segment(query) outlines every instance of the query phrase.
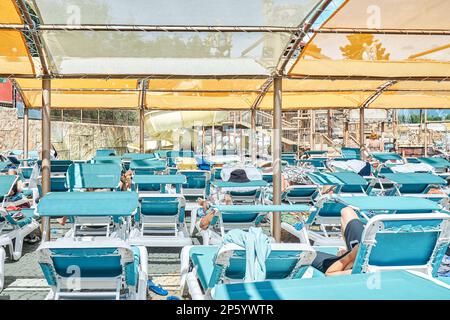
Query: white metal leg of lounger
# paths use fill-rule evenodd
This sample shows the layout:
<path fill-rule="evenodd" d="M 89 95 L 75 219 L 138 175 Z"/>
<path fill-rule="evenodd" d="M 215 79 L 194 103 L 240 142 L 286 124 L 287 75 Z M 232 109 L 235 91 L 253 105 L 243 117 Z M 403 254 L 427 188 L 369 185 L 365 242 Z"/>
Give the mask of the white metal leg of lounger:
<path fill-rule="evenodd" d="M 33 220 L 33 221 L 26 225 L 16 230 L 16 234 L 14 244 L 14 249 L 12 256 L 14 260 L 19 260 L 22 255 L 23 242 L 25 237 L 38 228 L 39 228 L 39 224 L 37 221 Z"/>

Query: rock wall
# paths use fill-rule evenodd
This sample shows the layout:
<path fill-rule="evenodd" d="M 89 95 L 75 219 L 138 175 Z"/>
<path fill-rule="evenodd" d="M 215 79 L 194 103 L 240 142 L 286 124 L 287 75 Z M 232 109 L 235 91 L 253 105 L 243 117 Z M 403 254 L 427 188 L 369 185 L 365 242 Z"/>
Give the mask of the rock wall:
<path fill-rule="evenodd" d="M 59 159 L 89 159 L 94 155 L 96 149 L 107 148 L 116 149 L 118 153 L 126 152 L 127 145 L 138 141 L 139 127 L 117 126 L 92 124 L 72 123 L 67 122 L 53 121 L 51 134 L 52 142 L 58 153 Z M 23 120 L 17 118 L 17 110 L 9 108 L 0 108 L 0 151 L 16 149 L 22 149 L 23 143 Z M 29 120 L 29 150 L 40 150 L 41 130 L 41 121 Z"/>

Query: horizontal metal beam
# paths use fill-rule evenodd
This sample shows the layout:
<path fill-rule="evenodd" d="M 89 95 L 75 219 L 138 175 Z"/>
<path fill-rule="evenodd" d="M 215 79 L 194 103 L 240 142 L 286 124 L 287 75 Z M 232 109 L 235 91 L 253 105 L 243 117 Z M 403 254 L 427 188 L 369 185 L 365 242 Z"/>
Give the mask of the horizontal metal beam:
<path fill-rule="evenodd" d="M 39 31 L 104 31 L 137 32 L 234 32 L 244 32 L 248 33 L 257 32 L 284 33 L 290 33 L 299 31 L 298 27 L 265 26 L 185 26 L 163 25 L 98 25 L 94 24 L 88 25 L 77 25 L 55 24 L 45 24 L 36 26 L 34 30 Z M 0 24 L 0 29 L 25 31 L 30 30 L 28 26 L 20 24 Z"/>
<path fill-rule="evenodd" d="M 274 92 L 271 90 L 201 90 L 165 89 L 147 89 L 145 93 L 222 93 L 269 93 Z M 140 89 L 102 88 L 52 88 L 51 91 L 56 92 L 109 92 L 113 93 L 118 92 L 140 92 Z M 368 92 L 377 92 L 379 88 L 373 89 L 350 89 L 327 89 L 287 90 L 283 90 L 283 93 L 323 93 Z M 450 89 L 386 89 L 382 92 L 450 92 Z M 22 88 L 21 91 L 26 92 L 39 92 L 43 90 L 36 88 Z"/>
<path fill-rule="evenodd" d="M 423 30 L 419 29 L 383 29 L 361 28 L 322 28 L 320 29 L 311 29 L 310 32 L 312 33 L 337 34 L 375 34 L 398 35 L 436 35 L 440 36 L 444 35 L 450 35 L 450 29 L 427 29 Z"/>
<path fill-rule="evenodd" d="M 285 76 L 286 79 L 299 80 L 350 80 L 348 81 L 355 80 L 372 80 L 387 81 L 391 80 L 402 81 L 449 81 L 450 79 L 449 77 L 427 76 L 420 76 L 398 77 L 376 76 L 359 76 L 355 75 L 351 76 L 346 76 L 324 75 L 291 75 L 289 76 Z"/>

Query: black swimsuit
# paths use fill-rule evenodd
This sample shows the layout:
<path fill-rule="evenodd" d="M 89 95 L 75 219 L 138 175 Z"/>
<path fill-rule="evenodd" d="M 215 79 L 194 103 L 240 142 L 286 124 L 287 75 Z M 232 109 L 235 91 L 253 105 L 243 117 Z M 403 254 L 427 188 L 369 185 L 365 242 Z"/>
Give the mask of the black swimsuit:
<path fill-rule="evenodd" d="M 348 251 L 344 255 L 338 256 L 318 251 L 315 259 L 312 264 L 313 267 L 322 272 L 325 273 L 332 264 L 348 255 L 355 246 L 361 242 L 362 234 L 364 229 L 364 225 L 359 219 L 354 219 L 349 222 L 344 232 L 344 237 Z"/>

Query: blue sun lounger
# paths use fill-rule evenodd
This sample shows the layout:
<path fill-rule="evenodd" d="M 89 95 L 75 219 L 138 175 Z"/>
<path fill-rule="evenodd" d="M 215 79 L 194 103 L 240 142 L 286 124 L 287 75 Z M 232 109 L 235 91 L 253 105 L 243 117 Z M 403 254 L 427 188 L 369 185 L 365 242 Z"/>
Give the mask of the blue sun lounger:
<path fill-rule="evenodd" d="M 356 173 L 352 172 L 335 172 L 331 173 L 325 172 L 313 172 L 311 173 L 307 173 L 308 178 L 315 184 L 319 186 L 335 186 L 335 193 L 340 194 L 349 194 L 353 195 L 368 194 L 370 190 L 370 183 L 361 176 Z"/>
<path fill-rule="evenodd" d="M 51 192 L 63 192 L 68 190 L 66 183 L 66 178 L 68 169 L 74 162 L 70 160 L 51 160 L 50 164 L 51 178 L 50 176 L 51 184 Z M 40 159 L 37 163 L 41 171 L 42 162 Z"/>
<path fill-rule="evenodd" d="M 162 173 L 166 171 L 167 167 L 166 161 L 165 160 L 153 159 L 139 159 L 137 160 L 132 160 L 129 165 L 129 169 L 133 171 L 135 175 L 146 175 L 144 174 L 150 175 Z"/>
<path fill-rule="evenodd" d="M 65 300 L 104 299 L 121 300 L 147 300 L 147 265 L 148 255 L 145 247 L 134 247 L 129 245 L 121 239 L 98 239 L 91 241 L 65 238 L 50 242 L 43 242 L 37 250 L 38 254 L 38 261 L 47 282 L 51 289 L 47 300 Z"/>
<path fill-rule="evenodd" d="M 134 192 L 119 192 L 106 191 L 102 192 L 73 192 L 49 193 L 41 199 L 37 207 L 37 214 L 42 217 L 56 218 L 57 217 L 65 216 L 74 218 L 74 223 L 72 228 L 66 233 L 65 237 L 86 237 L 97 236 L 127 238 L 132 215 L 136 214 L 138 205 L 138 194 Z M 42 232 L 49 232 L 49 229 Z"/>
<path fill-rule="evenodd" d="M 122 161 L 122 165 L 123 165 L 125 170 L 131 169 L 130 168 L 130 163 L 134 160 L 154 160 L 159 159 L 159 155 L 155 153 L 126 153 L 121 156 Z"/>
<path fill-rule="evenodd" d="M 220 197 L 227 193 L 231 196 L 233 203 L 252 203 L 256 204 L 261 198 L 264 198 L 263 191 L 268 185 L 267 181 L 261 180 L 251 180 L 253 181 L 241 183 L 225 181 L 215 181 L 211 183 Z"/>
<path fill-rule="evenodd" d="M 102 156 L 97 156 L 92 159 L 91 163 L 96 164 L 114 164 L 120 166 L 122 166 L 122 158 L 119 156 L 108 156 L 100 157 Z"/>
<path fill-rule="evenodd" d="M 223 283 L 233 283 L 237 282 L 241 283 L 244 281 L 246 266 L 246 253 L 245 249 L 234 244 L 227 244 L 223 246 L 190 246 L 183 248 L 181 255 L 181 291 L 183 295 L 187 295 L 188 291 L 193 300 L 210 299 L 217 286 Z M 315 257 L 315 253 L 311 246 L 299 244 L 285 244 L 271 243 L 271 251 L 265 262 L 266 266 L 266 279 L 297 279 L 302 277 L 307 269 L 311 264 Z"/>
<path fill-rule="evenodd" d="M 97 149 L 95 153 L 95 157 L 103 157 L 116 156 L 116 151 L 113 149 Z"/>
<path fill-rule="evenodd" d="M 186 200 L 181 194 L 153 194 L 151 195 L 140 195 L 139 200 L 139 214 L 135 219 L 135 226 L 131 232 L 129 242 L 134 245 L 142 245 L 148 247 L 181 247 L 193 244 L 188 234 L 185 219 L 185 214 Z"/>
<path fill-rule="evenodd" d="M 341 155 L 343 159 L 350 160 L 354 159 L 357 160 L 361 160 L 361 152 L 360 148 L 356 148 L 342 147 L 341 150 Z"/>
<path fill-rule="evenodd" d="M 418 160 L 423 163 L 427 164 L 431 166 L 435 169 L 435 173 L 441 176 L 442 177 L 448 177 L 449 173 L 448 172 L 450 168 L 450 163 L 447 159 L 440 157 L 419 157 Z"/>
<path fill-rule="evenodd" d="M 97 164 L 75 163 L 68 167 L 66 181 L 66 185 L 69 191 L 73 191 L 87 189 L 101 189 L 118 190 L 122 171 L 122 169 L 118 164 Z"/>
<path fill-rule="evenodd" d="M 212 299 L 219 300 L 450 300 L 450 289 L 434 279 L 406 271 L 391 271 L 381 273 L 350 275 L 331 277 L 282 280 L 269 280 L 260 282 L 244 283 L 218 284 L 215 288 Z"/>
<path fill-rule="evenodd" d="M 294 185 L 286 188 L 282 195 L 282 201 L 286 201 L 290 204 L 305 203 L 312 204 L 316 198 L 320 193 L 319 189 L 317 185 Z"/>
<path fill-rule="evenodd" d="M 170 187 L 174 185 L 176 194 L 181 194 L 181 186 L 186 183 L 186 177 L 183 175 L 144 175 L 138 174 L 133 177 L 132 182 L 132 190 L 137 191 L 140 195 L 166 193 L 170 193 L 171 191 Z"/>
<path fill-rule="evenodd" d="M 428 173 L 386 173 L 379 176 L 385 180 L 380 179 L 380 183 L 382 186 L 385 181 L 392 184 L 394 188 L 386 189 L 386 195 L 411 196 L 420 197 L 440 201 L 448 197 L 446 194 L 426 194 L 433 188 L 441 188 L 447 185 L 447 181 L 444 179 L 436 175 Z"/>
<path fill-rule="evenodd" d="M 281 158 L 282 160 L 287 162 L 290 165 L 296 165 L 297 161 L 297 157 L 296 153 L 282 153 Z"/>
<path fill-rule="evenodd" d="M 186 183 L 183 184 L 181 192 L 186 198 L 190 198 L 194 197 L 195 198 L 200 197 L 206 199 L 210 194 L 211 180 L 211 176 L 209 171 L 201 170 L 178 170 L 176 175 L 183 175 L 186 179 Z"/>
<path fill-rule="evenodd" d="M 421 214 L 440 212 L 443 208 L 436 203 L 425 199 L 409 197 L 397 197 L 387 196 L 383 197 L 373 196 L 339 196 L 333 195 L 322 197 L 316 204 L 316 210 L 312 211 L 305 224 L 309 238 L 316 246 L 342 246 L 344 243 L 341 237 L 342 235 L 340 228 L 341 218 L 341 210 L 348 206 L 353 208 L 359 215 L 362 221 L 366 222 L 371 218 L 378 214 L 414 213 Z M 287 224 L 282 224 L 283 229 L 300 238 L 301 242 L 304 233 Z"/>
<path fill-rule="evenodd" d="M 221 243 L 226 232 L 232 229 L 236 229 L 247 230 L 251 227 L 258 226 L 267 215 L 275 213 L 298 212 L 309 212 L 311 208 L 307 205 L 303 204 L 290 205 L 286 204 L 278 205 L 218 205 L 213 207 L 217 209 L 215 216 L 206 230 L 200 230 L 197 228 L 202 238 L 204 245 Z M 307 242 L 307 234 L 303 230 L 302 238 L 304 242 Z M 196 223 L 195 217 L 191 217 L 191 223 Z"/>
<path fill-rule="evenodd" d="M 191 158 L 195 158 L 195 155 L 193 151 L 187 150 L 185 151 L 168 151 L 166 155 L 167 161 L 167 165 L 170 167 L 176 167 L 176 158 L 183 157 Z"/>

